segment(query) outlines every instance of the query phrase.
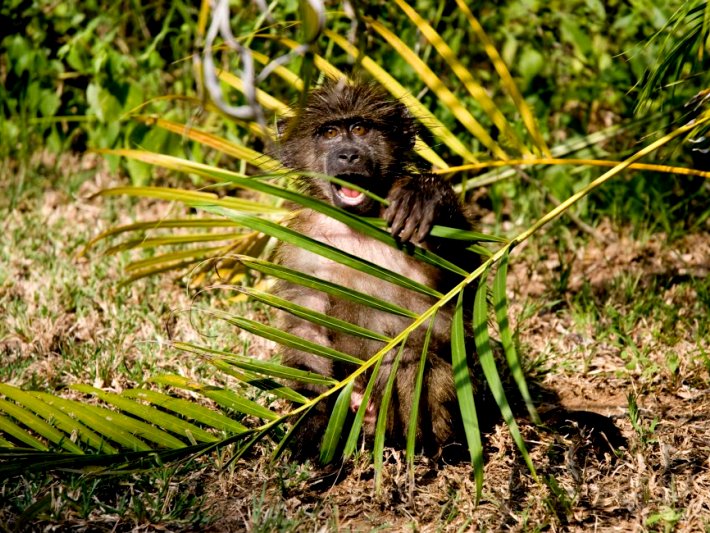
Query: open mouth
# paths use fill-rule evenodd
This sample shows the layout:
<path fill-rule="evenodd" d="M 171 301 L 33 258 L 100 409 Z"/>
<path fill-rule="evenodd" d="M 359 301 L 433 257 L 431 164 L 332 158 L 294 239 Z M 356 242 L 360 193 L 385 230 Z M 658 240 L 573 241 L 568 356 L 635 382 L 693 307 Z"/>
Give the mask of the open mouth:
<path fill-rule="evenodd" d="M 344 204 L 349 205 L 358 205 L 364 201 L 366 196 L 365 194 L 359 191 L 352 189 L 347 188 L 336 184 L 334 187 L 334 191 L 339 200 Z"/>
<path fill-rule="evenodd" d="M 337 183 L 331 183 L 333 191 L 339 202 L 347 206 L 357 206 L 363 203 L 367 197 L 363 192 L 343 186 Z M 338 176 L 344 179 L 348 179 L 348 181 L 352 181 L 350 176 Z"/>

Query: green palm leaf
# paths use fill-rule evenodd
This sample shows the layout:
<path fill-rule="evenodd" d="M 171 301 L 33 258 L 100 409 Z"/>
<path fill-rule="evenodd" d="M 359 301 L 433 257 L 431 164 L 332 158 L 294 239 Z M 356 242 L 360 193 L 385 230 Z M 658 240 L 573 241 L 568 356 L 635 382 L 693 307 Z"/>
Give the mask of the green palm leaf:
<path fill-rule="evenodd" d="M 48 446 L 30 434 L 8 418 L 0 416 L 0 430 L 8 437 L 16 439 L 26 445 L 37 450 L 44 451 L 49 450 Z M 9 441 L 4 440 L 9 444 Z"/>
<path fill-rule="evenodd" d="M 215 436 L 192 424 L 178 417 L 166 413 L 153 407 L 146 406 L 128 397 L 103 391 L 94 387 L 79 384 L 71 387 L 75 390 L 94 395 L 124 412 L 128 413 L 175 434 L 188 438 L 189 441 L 214 442 L 218 440 Z"/>
<path fill-rule="evenodd" d="M 113 416 L 116 412 L 88 405 L 42 392 L 32 392 L 31 394 L 51 406 L 55 407 L 93 430 L 114 443 L 124 450 L 135 451 L 148 451 L 152 448 L 132 433 L 131 430 L 114 423 Z M 103 444 L 99 450 L 104 450 Z"/>
<path fill-rule="evenodd" d="M 251 298 L 266 304 L 275 309 L 286 311 L 293 315 L 311 322 L 315 324 L 323 326 L 330 330 L 345 333 L 359 337 L 388 342 L 390 338 L 377 332 L 356 325 L 304 307 L 278 297 L 271 294 L 248 287 L 236 287 L 239 291 L 250 296 Z"/>
<path fill-rule="evenodd" d="M 354 386 L 354 380 L 342 389 L 335 403 L 325 432 L 323 438 L 320 450 L 320 462 L 324 464 L 332 462 L 336 455 L 341 435 L 350 405 L 351 394 Z"/>
<path fill-rule="evenodd" d="M 242 261 L 245 266 L 274 277 L 300 285 L 322 291 L 335 297 L 401 316 L 416 318 L 417 314 L 411 311 L 391 303 L 383 301 L 365 294 L 300 272 L 266 261 L 248 258 L 243 258 Z"/>
<path fill-rule="evenodd" d="M 419 419 L 419 409 L 426 365 L 426 360 L 428 356 L 428 350 L 435 321 L 437 315 L 433 315 L 430 321 L 425 337 L 418 365 L 414 389 L 412 395 L 412 404 L 408 426 L 406 445 L 407 462 L 410 474 L 410 485 L 413 484 L 414 466 L 414 460 L 416 441 L 416 436 Z"/>
<path fill-rule="evenodd" d="M 208 348 L 188 343 L 176 343 L 176 347 L 183 350 L 194 353 L 205 354 L 211 356 L 218 356 L 218 360 L 239 368 L 266 375 L 271 377 L 288 379 L 306 383 L 321 385 L 332 385 L 336 383 L 334 379 L 319 374 L 281 365 L 277 363 L 266 361 L 260 361 L 254 358 L 246 356 L 242 356 L 228 352 Z M 343 361 L 359 364 L 361 360 L 355 360 L 346 357 Z"/>
<path fill-rule="evenodd" d="M 461 292 L 458 297 L 452 324 L 451 346 L 452 350 L 452 363 L 456 390 L 467 442 L 476 481 L 476 502 L 480 500 L 483 481 L 483 452 L 480 428 L 474 400 L 475 391 L 471 379 L 468 360 L 468 355 L 465 343 L 465 330 L 463 312 L 463 293 Z M 474 329 L 481 327 L 481 323 L 474 320 Z M 484 317 L 484 326 L 486 321 Z"/>
<path fill-rule="evenodd" d="M 76 435 L 78 439 L 84 442 L 92 448 L 108 453 L 116 453 L 117 449 L 110 445 L 101 436 L 62 411 L 44 402 L 36 396 L 20 389 L 3 384 L 0 384 L 0 393 L 1 393 L 18 404 L 23 406 L 34 413 L 42 417 L 48 422 L 52 422 L 58 430 L 62 431 L 67 435 Z M 12 435 L 17 438 L 17 434 Z"/>
<path fill-rule="evenodd" d="M 537 481 L 537 475 L 506 397 L 503 385 L 499 376 L 488 333 L 487 283 L 486 274 L 481 277 L 479 287 L 476 293 L 473 312 L 473 324 L 476 350 L 484 375 L 496 402 L 512 436 L 532 475 Z"/>
<path fill-rule="evenodd" d="M 225 356 L 221 358 L 213 357 L 210 361 L 216 369 L 226 374 L 235 378 L 249 386 L 268 393 L 276 397 L 298 404 L 303 404 L 308 402 L 308 398 L 288 387 L 272 379 L 263 377 L 258 374 L 243 370 L 239 367 L 247 365 L 235 364 L 231 356 Z M 312 379 L 316 380 L 319 376 L 316 373 Z M 295 381 L 302 381 L 307 378 L 302 378 Z"/>
<path fill-rule="evenodd" d="M 395 356 L 391 362 L 391 366 L 388 378 L 381 399 L 376 423 L 373 449 L 375 476 L 375 487 L 377 492 L 381 491 L 383 461 L 384 457 L 384 446 L 385 442 L 390 403 L 398 369 L 401 358 L 406 342 L 406 337 L 401 343 L 399 348 Z"/>
<path fill-rule="evenodd" d="M 160 407 L 164 409 L 170 410 L 187 418 L 198 422 L 208 427 L 217 429 L 231 434 L 245 432 L 247 428 L 234 420 L 220 413 L 184 399 L 173 397 L 157 391 L 146 389 L 129 389 L 122 392 L 121 396 L 132 399 L 139 399 Z M 212 441 L 211 436 L 207 441 Z"/>
<path fill-rule="evenodd" d="M 178 158 L 136 150 L 116 150 L 111 153 L 185 172 L 192 172 L 224 182 L 230 183 L 241 188 L 302 205 L 302 206 L 324 214 L 347 225 L 353 229 L 386 244 L 395 247 L 399 244 L 390 233 L 379 228 L 385 221 L 368 219 L 354 215 L 315 198 L 281 187 L 275 186 L 255 177 L 247 178 L 237 173 L 216 168 Z M 199 196 L 191 195 L 191 191 L 172 189 L 177 193 L 173 196 L 160 188 L 135 188 L 132 190 L 118 189 L 121 193 L 140 196 L 157 197 L 179 201 L 217 213 L 211 205 L 229 208 L 241 213 L 254 212 L 259 213 L 280 212 L 269 204 L 251 202 L 244 204 L 230 205 L 231 199 L 208 202 L 207 199 L 218 197 L 203 192 Z M 505 242 L 502 238 L 471 231 L 436 226 L 431 230 L 434 236 L 464 240 L 487 242 Z M 453 271 L 465 275 L 465 270 L 427 250 L 417 247 L 413 251 L 413 256 L 435 266 Z M 361 189 L 337 178 L 313 175 L 318 178 L 332 180 L 361 191 Z M 243 221 L 226 217 L 237 225 L 244 225 Z M 111 189 L 104 194 L 113 194 L 116 189 Z M 269 208 L 260 210 L 258 206 L 264 205 Z M 152 192 L 146 189 L 156 189 Z"/>
<path fill-rule="evenodd" d="M 539 416 L 533 404 L 522 369 L 521 363 L 514 345 L 508 315 L 508 309 L 506 293 L 506 281 L 509 256 L 507 252 L 500 261 L 493 285 L 492 301 L 500 332 L 501 342 L 511 374 L 515 381 L 522 396 L 532 420 L 537 424 L 541 423 Z"/>
<path fill-rule="evenodd" d="M 288 243 L 364 273 L 413 291 L 436 297 L 443 296 L 439 292 L 421 283 L 412 280 L 400 274 L 393 272 L 374 263 L 357 257 L 332 246 L 321 242 L 286 227 L 258 217 L 246 215 L 218 206 L 201 205 L 200 208 L 213 213 L 220 214 L 249 228 L 269 235 L 283 242 Z"/>
<path fill-rule="evenodd" d="M 159 384 L 168 385 L 188 390 L 199 393 L 212 400 L 222 407 L 231 410 L 248 415 L 267 420 L 274 420 L 278 419 L 278 415 L 256 402 L 249 399 L 245 398 L 230 390 L 219 388 L 193 381 L 181 376 L 167 374 L 153 377 L 151 381 Z"/>
<path fill-rule="evenodd" d="M 374 386 L 378 378 L 383 358 L 378 358 L 375 364 L 362 397 L 361 403 L 357 411 L 345 444 L 343 454 L 344 457 L 350 457 L 355 451 L 360 433 L 362 429 L 362 425 Z"/>
<path fill-rule="evenodd" d="M 0 400 L 0 411 L 12 417 L 36 433 L 50 442 L 74 453 L 82 453 L 82 450 L 68 438 L 66 434 L 60 431 L 53 426 L 23 407 L 5 400 Z M 18 432 L 16 427 L 15 432 Z"/>

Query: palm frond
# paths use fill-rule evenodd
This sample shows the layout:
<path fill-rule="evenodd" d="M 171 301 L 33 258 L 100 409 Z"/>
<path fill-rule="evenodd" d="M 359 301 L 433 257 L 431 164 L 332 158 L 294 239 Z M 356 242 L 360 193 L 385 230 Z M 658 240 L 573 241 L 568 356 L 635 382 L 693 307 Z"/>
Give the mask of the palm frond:
<path fill-rule="evenodd" d="M 537 480 L 537 474 L 524 443 L 514 416 L 504 392 L 504 387 L 498 372 L 495 359 L 489 338 L 488 327 L 488 321 L 489 311 L 487 301 L 487 273 L 482 275 L 475 299 L 473 313 L 473 328 L 477 355 L 486 380 L 491 390 L 493 396 L 508 427 L 510 433 L 529 469 L 533 477 Z M 507 319 L 507 309 L 505 309 L 506 317 Z"/>
<path fill-rule="evenodd" d="M 500 334 L 501 342 L 511 374 L 517 385 L 532 420 L 537 424 L 541 423 L 540 418 L 534 406 L 522 369 L 521 363 L 514 345 L 508 314 L 508 306 L 506 292 L 507 268 L 510 254 L 506 253 L 502 257 L 494 280 L 492 294 L 492 303 Z M 481 338 L 480 342 L 485 343 L 485 339 Z"/>
<path fill-rule="evenodd" d="M 473 243 L 487 257 L 472 273 L 427 251 L 415 247 L 413 257 L 461 275 L 460 282 L 445 294 L 277 224 L 287 212 L 280 204 L 285 200 L 324 214 L 378 241 L 397 247 L 397 242 L 378 223 L 340 211 L 325 203 L 265 180 L 289 176 L 265 155 L 212 133 L 145 114 L 134 118 L 271 172 L 270 176 L 250 177 L 209 165 L 140 150 L 115 150 L 102 152 L 205 178 L 207 184 L 228 184 L 260 194 L 260 200 L 224 197 L 208 192 L 156 187 L 114 188 L 103 195 L 132 195 L 182 203 L 217 216 L 200 219 L 149 221 L 116 228 L 98 236 L 99 240 L 165 228 L 204 229 L 204 233 L 126 239 L 108 251 L 226 241 L 224 245 L 174 251 L 136 261 L 130 268 L 132 279 L 210 258 L 232 259 L 236 268 L 245 268 L 411 320 L 402 331 L 388 337 L 249 288 L 237 290 L 268 306 L 331 329 L 379 341 L 383 345 L 365 361 L 268 325 L 224 312 L 209 312 L 251 334 L 322 357 L 350 364 L 353 370 L 341 380 L 226 351 L 187 343 L 175 343 L 175 347 L 210 362 L 219 371 L 238 380 L 238 387 L 228 388 L 174 374 L 157 375 L 149 383 L 166 389 L 136 388 L 117 393 L 77 384 L 72 390 L 88 395 L 80 401 L 0 384 L 0 476 L 53 469 L 83 470 L 151 467 L 233 444 L 237 458 L 270 433 L 278 442 L 274 456 L 280 455 L 294 430 L 319 401 L 336 397 L 321 449 L 321 460 L 336 460 L 343 435 L 347 434 L 341 456 L 348 457 L 355 452 L 374 385 L 386 361 L 389 373 L 375 427 L 374 457 L 377 483 L 381 479 L 386 428 L 396 371 L 407 339 L 418 328 L 429 328 L 419 360 L 407 441 L 409 465 L 416 449 L 416 427 L 429 339 L 434 318 L 444 306 L 454 306 L 451 328 L 452 367 L 467 442 L 475 477 L 477 499 L 481 498 L 483 478 L 483 449 L 471 370 L 463 292 L 478 280 L 471 324 L 484 376 L 513 437 L 532 474 L 536 475 L 498 373 L 489 335 L 489 317 L 496 316 L 506 360 L 533 420 L 537 418 L 512 339 L 505 290 L 509 252 L 600 185 L 627 169 L 656 170 L 707 176 L 694 170 L 637 163 L 639 159 L 710 120 L 709 112 L 664 136 L 624 161 L 539 159 L 511 160 L 463 104 L 398 36 L 381 23 L 368 18 L 368 23 L 416 72 L 475 139 L 503 161 L 479 164 L 475 154 L 383 68 L 338 34 L 326 29 L 322 35 L 349 55 L 411 110 L 453 154 L 472 164 L 466 170 L 523 164 L 578 164 L 613 167 L 510 240 L 435 226 L 434 235 L 501 245 L 494 252 Z M 432 305 L 419 314 L 384 300 L 257 258 L 267 239 L 264 235 L 305 249 L 346 266 L 431 297 Z M 559 156 L 573 149 L 565 145 L 549 151 L 499 55 L 495 54 L 467 8 L 464 12 L 488 53 L 517 106 L 538 151 Z M 397 1 L 441 53 L 501 130 L 511 129 L 498 110 L 455 60 L 437 33 L 401 0 Z M 368 378 L 359 407 L 349 428 L 347 414 L 356 380 Z M 282 114 L 288 109 L 284 102 L 258 89 L 255 97 L 263 107 Z M 292 382 L 322 385 L 325 391 L 309 399 L 285 384 Z M 224 84 L 245 93 L 252 89 L 241 78 L 223 70 L 218 74 Z M 343 76 L 326 58 L 311 54 L 308 59 L 329 76 Z M 421 155 L 442 169 L 449 169 L 449 164 L 420 141 Z M 276 66 L 273 71 L 300 92 L 304 80 Z M 495 264 L 500 264 L 493 285 L 492 307 L 488 305 L 486 275 Z M 204 35 L 208 2 L 203 2 L 198 29 Z M 293 402 L 289 411 L 271 409 L 276 399 Z M 531 153 L 520 140 L 513 143 L 522 155 Z M 205 406 L 183 398 L 185 391 L 201 399 Z M 279 432 L 280 424 L 298 419 L 287 432 Z M 293 49 L 293 43 L 283 38 L 272 38 L 276 43 Z M 255 55 L 264 64 L 267 57 Z"/>
<path fill-rule="evenodd" d="M 694 0 L 685 3 L 673 14 L 664 27 L 657 32 L 653 39 L 663 39 L 663 45 L 658 54 L 658 59 L 654 67 L 646 71 L 644 79 L 641 83 L 641 92 L 637 107 L 637 112 L 647 108 L 658 91 L 662 89 L 664 85 L 673 89 L 677 83 L 684 81 L 684 72 L 689 64 L 691 68 L 691 77 L 698 74 L 703 75 L 704 51 L 710 29 L 708 25 L 708 2 L 704 0 Z"/>
<path fill-rule="evenodd" d="M 618 165 L 542 218 L 530 228 L 503 246 L 448 293 L 439 298 L 428 310 L 418 315 L 402 310 L 392 309 L 412 318 L 412 323 L 394 337 L 383 343 L 383 347 L 367 361 L 360 361 L 335 351 L 306 345 L 264 325 L 238 317 L 228 319 L 258 335 L 269 336 L 282 343 L 296 342 L 299 348 L 311 350 L 319 355 L 352 362 L 356 368 L 349 376 L 335 383 L 329 382 L 329 389 L 317 397 L 308 400 L 282 416 L 234 391 L 199 383 L 181 376 L 171 375 L 156 376 L 152 382 L 191 391 L 213 401 L 226 412 L 242 413 L 264 422 L 251 429 L 220 414 L 206 416 L 204 408 L 179 411 L 180 418 L 145 404 L 160 403 L 161 407 L 177 412 L 180 399 L 162 394 L 136 390 L 118 395 L 82 385 L 74 387 L 79 391 L 98 396 L 113 408 L 90 405 L 44 393 L 25 393 L 5 384 L 0 392 L 8 399 L 0 400 L 0 408 L 7 416 L 0 418 L 0 430 L 5 443 L 16 441 L 44 451 L 42 456 L 19 448 L 3 449 L 1 475 L 14 475 L 25 471 L 30 463 L 34 469 L 62 468 L 127 467 L 182 457 L 236 441 L 239 454 L 290 417 L 304 414 L 316 403 L 333 394 L 342 394 L 332 427 L 331 435 L 341 425 L 347 393 L 341 392 L 372 367 L 373 371 L 343 453 L 352 454 L 360 431 L 368 396 L 384 357 L 395 348 L 400 349 L 411 332 L 427 323 L 439 309 L 453 299 L 457 301 L 452 328 L 452 354 L 456 385 L 479 496 L 482 484 L 482 447 L 464 338 L 463 289 L 496 262 L 507 257 L 509 251 L 594 188 L 599 186 L 648 153 L 710 120 L 710 113 L 706 113 L 699 119 L 672 132 Z M 503 337 L 507 337 L 504 320 L 505 300 L 501 296 L 504 274 L 503 269 L 494 283 L 494 310 L 488 311 L 485 295 L 487 284 L 480 283 L 475 305 L 473 327 L 477 334 L 479 354 L 488 382 L 521 450 L 525 449 L 505 399 L 499 379 L 495 379 L 494 363 L 485 333 L 489 315 L 497 314 Z M 275 365 L 260 364 L 229 354 L 211 353 L 223 362 L 250 373 L 257 372 L 272 378 L 293 378 L 296 371 Z M 306 283 L 356 299 L 362 296 L 295 273 L 260 260 L 250 259 L 244 262 L 302 283 Z M 97 451 L 121 449 L 144 451 L 144 454 L 106 453 L 86 454 L 71 438 L 75 434 L 82 442 Z M 213 204 L 215 196 L 180 194 L 186 204 Z M 384 411 L 381 412 L 376 433 L 379 451 L 384 437 Z M 216 441 L 209 432 L 227 428 L 232 432 L 230 436 Z M 334 439 L 330 438 L 324 450 L 324 458 L 333 458 Z M 510 339 L 504 340 L 512 369 L 518 364 L 510 351 Z M 66 449 L 68 453 L 47 452 L 49 447 L 44 442 Z M 386 308 L 382 301 L 372 298 L 371 304 Z M 324 320 L 315 313 L 312 320 Z M 202 439 L 202 445 L 191 444 Z"/>
<path fill-rule="evenodd" d="M 458 296 L 452 323 L 451 337 L 452 357 L 452 363 L 455 385 L 464 429 L 476 483 L 476 503 L 480 500 L 483 482 L 483 451 L 480 427 L 474 398 L 475 392 L 470 374 L 468 358 L 468 353 L 465 342 L 465 330 L 463 304 L 463 291 Z M 474 321 L 474 331 L 481 328 L 481 324 Z M 480 290 L 485 290 L 485 284 L 482 284 Z M 487 323 L 485 317 L 483 323 Z"/>
<path fill-rule="evenodd" d="M 439 78 L 405 43 L 383 24 L 372 19 L 366 19 L 372 28 L 380 34 L 412 67 L 426 84 L 451 111 L 459 122 L 496 157 L 503 160 L 509 159 L 508 154 L 492 138 L 488 132 L 465 106 L 461 102 L 452 91 L 442 84 Z"/>
<path fill-rule="evenodd" d="M 350 402 L 351 396 L 355 382 L 353 381 L 343 387 L 334 404 L 321 444 L 320 453 L 320 462 L 324 464 L 332 462 L 336 457 L 338 450 L 340 439 L 348 412 L 350 408 Z"/>
<path fill-rule="evenodd" d="M 512 146 L 525 157 L 532 156 L 532 152 L 527 148 L 483 87 L 476 82 L 470 71 L 458 59 L 456 54 L 449 46 L 442 37 L 419 13 L 403 0 L 395 0 L 400 9 L 407 15 L 447 63 L 469 93 L 478 103 L 493 123 L 501 132 Z"/>
<path fill-rule="evenodd" d="M 403 337 L 395 356 L 392 360 L 389 370 L 389 374 L 382 395 L 377 416 L 374 439 L 373 449 L 375 476 L 375 488 L 378 493 L 381 489 L 383 468 L 384 452 L 384 448 L 388 421 L 390 417 L 390 403 L 396 380 L 397 372 L 406 343 L 407 337 Z"/>

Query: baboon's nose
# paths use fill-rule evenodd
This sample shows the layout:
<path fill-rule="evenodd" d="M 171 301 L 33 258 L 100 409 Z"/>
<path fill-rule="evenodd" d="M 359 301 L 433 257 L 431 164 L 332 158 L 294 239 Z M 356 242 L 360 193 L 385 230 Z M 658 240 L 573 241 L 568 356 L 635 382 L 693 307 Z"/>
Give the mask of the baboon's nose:
<path fill-rule="evenodd" d="M 349 164 L 357 162 L 360 158 L 359 153 L 354 151 L 346 151 L 348 152 L 343 152 L 339 154 L 338 159 L 343 163 L 347 163 Z"/>

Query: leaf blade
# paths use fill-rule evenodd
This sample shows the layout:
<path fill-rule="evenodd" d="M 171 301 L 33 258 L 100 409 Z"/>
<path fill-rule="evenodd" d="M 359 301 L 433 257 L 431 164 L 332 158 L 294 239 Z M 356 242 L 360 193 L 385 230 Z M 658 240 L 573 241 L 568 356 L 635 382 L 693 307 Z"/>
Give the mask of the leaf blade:
<path fill-rule="evenodd" d="M 261 218 L 240 213 L 220 206 L 200 205 L 200 208 L 213 213 L 220 214 L 230 219 L 237 221 L 253 230 L 262 232 L 272 237 L 354 269 L 407 289 L 423 294 L 438 298 L 443 296 L 439 291 L 371 262 L 357 257 L 340 249 L 297 232 L 289 228 Z"/>
<path fill-rule="evenodd" d="M 183 415 L 213 428 L 230 433 L 237 434 L 245 431 L 248 429 L 241 424 L 218 412 L 190 401 L 179 398 L 175 398 L 160 392 L 148 389 L 126 389 L 121 394 L 126 397 L 140 399 Z"/>
<path fill-rule="evenodd" d="M 0 392 L 14 401 L 26 407 L 49 422 L 51 420 L 62 431 L 68 435 L 76 434 L 78 438 L 95 449 L 103 451 L 107 453 L 114 453 L 118 451 L 98 434 L 91 430 L 74 418 L 71 417 L 55 407 L 50 405 L 33 395 L 18 388 L 5 384 L 0 384 Z"/>
<path fill-rule="evenodd" d="M 161 411 L 152 407 L 144 405 L 134 400 L 141 399 L 140 396 L 132 397 L 103 391 L 99 388 L 78 384 L 73 386 L 74 389 L 84 393 L 93 395 L 123 411 L 140 418 L 162 429 L 187 438 L 191 441 L 214 442 L 218 440 L 215 436 L 192 424 L 175 416 Z"/>
<path fill-rule="evenodd" d="M 391 368 L 381 400 L 375 430 L 375 435 L 373 449 L 375 477 L 375 490 L 379 493 L 381 489 L 383 469 L 384 445 L 386 436 L 388 412 L 396 377 L 397 370 L 406 344 L 406 337 L 402 342 L 399 349 L 392 362 Z M 388 356 L 386 355 L 381 359 L 383 360 Z"/>
<path fill-rule="evenodd" d="M 82 449 L 71 441 L 68 436 L 40 418 L 27 409 L 9 401 L 0 399 L 0 410 L 29 428 L 34 432 L 56 445 L 60 446 L 70 452 L 80 454 L 84 453 Z"/>
<path fill-rule="evenodd" d="M 306 383 L 321 385 L 333 385 L 336 381 L 331 378 L 315 373 L 289 367 L 268 361 L 259 361 L 254 358 L 184 342 L 178 342 L 173 345 L 179 349 L 209 356 L 217 356 L 217 359 L 246 370 L 252 371 L 273 377 L 300 381 Z"/>
<path fill-rule="evenodd" d="M 262 291 L 248 287 L 238 287 L 237 290 L 257 300 L 270 306 L 290 313 L 295 316 L 299 317 L 332 330 L 378 341 L 389 342 L 390 338 L 382 334 L 333 317 L 304 307 Z"/>
<path fill-rule="evenodd" d="M 351 394 L 354 386 L 354 381 L 350 381 L 341 391 L 337 398 L 330 416 L 321 444 L 319 457 L 321 464 L 328 464 L 333 460 L 337 452 L 339 442 L 350 405 Z"/>
<path fill-rule="evenodd" d="M 315 289 L 326 293 L 338 298 L 342 298 L 349 301 L 404 317 L 413 318 L 417 317 L 416 313 L 396 305 L 373 297 L 361 292 L 346 288 L 336 284 L 266 261 L 247 257 L 241 257 L 242 263 L 246 266 L 265 274 L 269 275 L 303 286 Z"/>
<path fill-rule="evenodd" d="M 488 312 L 486 299 L 487 289 L 486 276 L 482 276 L 475 298 L 474 307 L 474 316 L 473 321 L 475 342 L 480 364 L 492 394 L 508 427 L 510 433 L 533 476 L 537 482 L 537 475 L 515 419 L 506 397 L 503 385 L 497 370 L 495 360 L 491 346 L 488 331 Z"/>
<path fill-rule="evenodd" d="M 508 308 L 506 292 L 506 283 L 509 255 L 507 252 L 500 261 L 493 285 L 492 300 L 499 328 L 502 343 L 508 366 L 522 396 L 532 420 L 537 424 L 542 423 L 535 408 L 523 373 L 520 359 L 515 348 L 508 318 Z"/>
<path fill-rule="evenodd" d="M 451 344 L 452 350 L 452 362 L 456 392 L 461 413 L 463 425 L 475 478 L 476 490 L 476 504 L 480 501 L 483 482 L 483 451 L 480 427 L 476 410 L 473 387 L 470 375 L 465 343 L 465 333 L 463 311 L 463 291 L 458 297 L 452 322 Z"/>

